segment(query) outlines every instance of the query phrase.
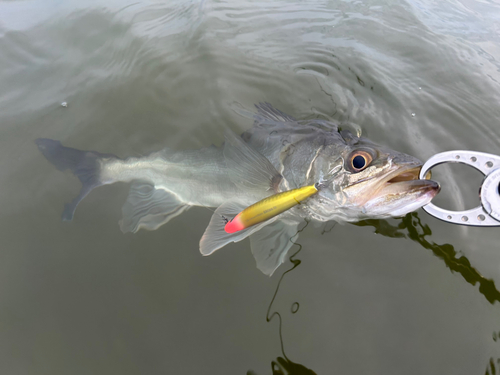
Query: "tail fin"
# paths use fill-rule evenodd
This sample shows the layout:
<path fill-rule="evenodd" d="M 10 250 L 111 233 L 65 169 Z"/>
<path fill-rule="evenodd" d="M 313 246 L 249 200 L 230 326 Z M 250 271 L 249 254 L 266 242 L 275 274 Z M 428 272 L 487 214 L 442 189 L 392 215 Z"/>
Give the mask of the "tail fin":
<path fill-rule="evenodd" d="M 78 177 L 82 184 L 81 190 L 78 196 L 70 203 L 66 204 L 62 216 L 62 221 L 72 221 L 77 205 L 93 188 L 104 184 L 99 179 L 100 165 L 99 160 L 103 158 L 116 157 L 110 154 L 103 154 L 92 151 L 83 151 L 71 148 L 65 147 L 58 141 L 43 138 L 39 138 L 35 142 L 43 155 L 49 161 L 59 170 L 64 171 L 69 169 Z"/>

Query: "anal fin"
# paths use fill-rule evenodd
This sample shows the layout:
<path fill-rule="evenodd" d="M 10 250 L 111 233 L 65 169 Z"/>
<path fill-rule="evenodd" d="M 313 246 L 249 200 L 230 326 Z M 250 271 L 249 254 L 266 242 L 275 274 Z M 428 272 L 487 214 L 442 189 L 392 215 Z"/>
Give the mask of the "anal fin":
<path fill-rule="evenodd" d="M 141 227 L 150 230 L 154 230 L 180 214 L 190 207 L 182 202 L 173 194 L 162 189 L 157 189 L 151 184 L 141 181 L 133 183 L 126 201 L 122 209 L 122 218 L 120 221 L 120 227 L 123 232 L 137 232 Z"/>

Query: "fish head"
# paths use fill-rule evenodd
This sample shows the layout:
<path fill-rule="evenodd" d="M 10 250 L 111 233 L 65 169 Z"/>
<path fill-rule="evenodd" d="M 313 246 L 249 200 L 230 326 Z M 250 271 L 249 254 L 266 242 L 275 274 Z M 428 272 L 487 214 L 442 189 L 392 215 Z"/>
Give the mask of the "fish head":
<path fill-rule="evenodd" d="M 429 179 L 419 179 L 419 173 L 423 163 L 414 157 L 379 145 L 363 137 L 357 137 L 348 132 L 341 132 L 344 143 L 324 147 L 315 161 L 320 190 L 315 201 L 311 202 L 312 216 L 321 220 L 354 221 L 372 218 L 401 217 L 429 203 L 439 191 L 440 187 L 438 183 Z"/>

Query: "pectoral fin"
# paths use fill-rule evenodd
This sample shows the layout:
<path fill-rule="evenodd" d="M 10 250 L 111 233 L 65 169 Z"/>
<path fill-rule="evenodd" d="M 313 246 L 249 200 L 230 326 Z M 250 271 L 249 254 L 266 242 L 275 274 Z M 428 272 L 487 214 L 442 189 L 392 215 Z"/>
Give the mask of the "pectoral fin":
<path fill-rule="evenodd" d="M 258 230 L 271 223 L 275 218 L 269 220 L 265 222 L 231 234 L 225 232 L 224 228 L 226 224 L 226 220 L 234 217 L 247 207 L 239 203 L 230 201 L 219 206 L 213 215 L 208 226 L 205 231 L 200 241 L 200 251 L 204 256 L 209 255 L 231 242 L 239 242 Z"/>
<path fill-rule="evenodd" d="M 176 198 L 174 194 L 161 189 L 157 189 L 151 184 L 141 181 L 133 183 L 126 201 L 122 209 L 122 220 L 120 220 L 120 227 L 123 232 L 137 232 L 141 227 L 150 230 L 154 230 L 180 214 L 191 206 L 184 204 Z"/>
<path fill-rule="evenodd" d="M 298 236 L 297 229 L 299 222 L 283 219 L 276 221 L 254 233 L 250 237 L 251 245 L 251 249 L 257 264 L 257 268 L 270 277 L 278 267 L 284 262 L 286 254 L 291 247 Z"/>
<path fill-rule="evenodd" d="M 229 176 L 233 183 L 243 189 L 261 192 L 269 190 L 276 192 L 282 177 L 269 160 L 257 151 L 253 149 L 239 137 L 228 130 L 225 134 L 226 140 L 223 151 Z"/>

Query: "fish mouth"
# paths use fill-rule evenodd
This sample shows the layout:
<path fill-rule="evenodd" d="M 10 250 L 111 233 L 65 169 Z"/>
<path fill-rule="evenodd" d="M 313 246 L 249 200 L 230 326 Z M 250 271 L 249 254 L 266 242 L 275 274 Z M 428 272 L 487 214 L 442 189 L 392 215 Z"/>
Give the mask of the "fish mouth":
<path fill-rule="evenodd" d="M 405 181 L 418 180 L 420 171 L 423 165 L 421 165 L 414 167 L 411 166 L 397 170 L 389 175 L 387 180 L 384 182 L 389 183 L 395 183 Z M 432 176 L 431 171 L 428 171 L 425 177 L 426 180 L 430 180 Z"/>
<path fill-rule="evenodd" d="M 382 181 L 379 187 L 363 205 L 363 211 L 373 217 L 398 217 L 403 216 L 429 203 L 440 191 L 440 186 L 436 181 L 430 180 L 430 174 L 426 175 L 426 179 L 419 179 L 419 173 L 423 164 L 412 163 L 411 165 L 404 165 L 389 173 Z"/>
<path fill-rule="evenodd" d="M 425 179 L 419 179 L 419 174 L 422 167 L 421 164 L 416 166 L 414 165 L 402 167 L 391 173 L 382 181 L 381 187 L 375 196 L 401 194 L 409 194 L 426 195 L 429 201 L 440 192 L 440 185 L 435 181 L 431 180 L 431 173 L 430 171 L 426 174 Z"/>

